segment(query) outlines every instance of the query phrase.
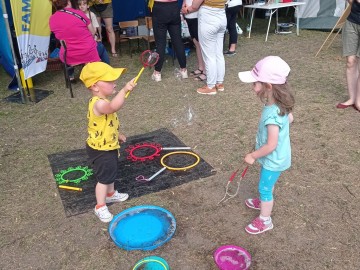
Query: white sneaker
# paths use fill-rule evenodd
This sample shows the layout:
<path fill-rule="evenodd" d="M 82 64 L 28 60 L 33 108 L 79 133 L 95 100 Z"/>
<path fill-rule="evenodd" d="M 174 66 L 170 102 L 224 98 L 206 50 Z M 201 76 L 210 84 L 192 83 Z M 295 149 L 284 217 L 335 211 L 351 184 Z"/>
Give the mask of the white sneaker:
<path fill-rule="evenodd" d="M 180 70 L 180 72 L 182 79 L 187 79 L 188 78 L 188 74 L 187 69 L 183 70 L 184 71 Z"/>
<path fill-rule="evenodd" d="M 154 72 L 151 77 L 151 79 L 157 82 L 160 82 L 161 80 L 161 73 L 156 73 Z"/>
<path fill-rule="evenodd" d="M 98 209 L 95 207 L 94 211 L 96 215 L 102 222 L 106 223 L 110 222 L 113 218 L 113 216 L 109 211 L 107 205 L 103 206 Z"/>
<path fill-rule="evenodd" d="M 129 195 L 126 193 L 119 193 L 116 189 L 115 192 L 111 197 L 106 197 L 105 202 L 107 203 L 122 202 L 128 199 Z"/>

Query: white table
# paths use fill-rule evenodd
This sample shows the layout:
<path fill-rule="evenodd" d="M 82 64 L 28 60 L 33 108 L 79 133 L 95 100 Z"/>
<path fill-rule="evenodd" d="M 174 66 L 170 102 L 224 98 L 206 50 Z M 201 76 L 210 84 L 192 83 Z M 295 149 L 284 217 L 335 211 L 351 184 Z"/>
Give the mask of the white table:
<path fill-rule="evenodd" d="M 273 14 L 276 13 L 276 27 L 278 27 L 278 9 L 288 7 L 294 7 L 296 13 L 298 9 L 298 6 L 307 4 L 304 2 L 290 2 L 288 3 L 280 3 L 262 4 L 258 4 L 246 5 L 243 7 L 252 9 L 250 25 L 250 28 L 248 36 L 250 39 L 251 35 L 251 32 L 254 15 L 256 9 L 270 10 L 270 13 L 265 42 L 267 41 L 272 17 Z M 299 34 L 299 18 L 297 15 L 296 32 L 298 36 Z"/>

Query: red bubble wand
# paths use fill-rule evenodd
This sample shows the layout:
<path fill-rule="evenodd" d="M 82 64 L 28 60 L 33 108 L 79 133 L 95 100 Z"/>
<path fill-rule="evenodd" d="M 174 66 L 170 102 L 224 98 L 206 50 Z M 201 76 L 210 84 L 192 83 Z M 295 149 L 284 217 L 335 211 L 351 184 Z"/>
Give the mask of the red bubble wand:
<path fill-rule="evenodd" d="M 151 67 L 155 65 L 158 62 L 159 58 L 159 54 L 156 52 L 150 50 L 146 50 L 140 54 L 140 60 L 143 66 L 136 77 L 134 81 L 134 83 L 136 83 L 146 67 Z M 129 97 L 130 91 L 125 95 L 125 98 Z"/>

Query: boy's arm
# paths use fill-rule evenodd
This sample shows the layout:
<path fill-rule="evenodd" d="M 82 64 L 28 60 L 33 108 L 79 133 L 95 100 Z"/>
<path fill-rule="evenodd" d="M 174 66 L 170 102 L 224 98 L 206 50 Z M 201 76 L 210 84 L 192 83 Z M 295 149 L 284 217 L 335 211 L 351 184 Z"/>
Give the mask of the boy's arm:
<path fill-rule="evenodd" d="M 255 162 L 256 159 L 263 157 L 269 154 L 275 150 L 277 146 L 278 142 L 279 130 L 279 126 L 271 124 L 267 125 L 267 129 L 268 133 L 267 143 L 262 146 L 258 149 L 257 150 L 250 153 L 245 156 L 245 162 L 251 165 Z"/>
<path fill-rule="evenodd" d="M 126 136 L 123 134 L 119 132 L 118 138 L 121 143 L 126 142 Z"/>
<path fill-rule="evenodd" d="M 110 102 L 104 100 L 100 100 L 95 103 L 94 106 L 94 111 L 95 115 L 111 114 L 117 111 L 121 108 L 124 103 L 125 99 L 125 96 L 128 91 L 132 91 L 133 89 L 136 85 L 136 83 L 134 83 L 135 78 L 134 78 L 126 84 L 116 95 Z"/>

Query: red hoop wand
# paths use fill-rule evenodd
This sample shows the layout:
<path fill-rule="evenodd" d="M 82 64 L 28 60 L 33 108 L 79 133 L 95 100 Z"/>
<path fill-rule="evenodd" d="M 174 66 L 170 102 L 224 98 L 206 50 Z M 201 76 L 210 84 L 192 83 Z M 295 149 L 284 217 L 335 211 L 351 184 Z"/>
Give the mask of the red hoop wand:
<path fill-rule="evenodd" d="M 136 83 L 146 67 L 151 67 L 155 65 L 158 62 L 159 58 L 159 54 L 150 50 L 146 50 L 140 54 L 140 60 L 143 66 L 136 77 L 134 81 L 134 83 Z M 130 92 L 131 91 L 128 91 L 125 96 L 126 99 L 129 96 Z"/>
<path fill-rule="evenodd" d="M 238 194 L 241 180 L 244 178 L 247 172 L 249 165 L 247 165 L 243 171 L 237 184 L 237 188 L 235 193 L 234 194 L 230 194 L 228 190 L 230 185 L 237 174 L 239 170 L 239 168 L 235 171 L 232 174 L 226 186 L 226 189 L 224 197 L 217 203 L 219 204 L 224 201 L 225 202 L 230 199 L 234 197 Z M 226 200 L 225 198 L 228 196 L 228 197 Z"/>

